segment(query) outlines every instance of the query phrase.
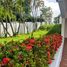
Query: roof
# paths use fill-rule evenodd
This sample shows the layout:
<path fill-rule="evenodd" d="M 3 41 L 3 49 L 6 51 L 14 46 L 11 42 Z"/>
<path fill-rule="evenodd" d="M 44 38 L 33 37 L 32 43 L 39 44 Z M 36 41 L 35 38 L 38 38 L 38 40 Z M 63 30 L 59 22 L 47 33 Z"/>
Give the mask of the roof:
<path fill-rule="evenodd" d="M 65 18 L 67 18 L 67 0 L 57 0 L 57 1 L 59 4 L 60 9 L 61 13 L 61 16 Z"/>
<path fill-rule="evenodd" d="M 62 0 L 56 0 L 57 2 L 60 1 L 64 1 Z"/>

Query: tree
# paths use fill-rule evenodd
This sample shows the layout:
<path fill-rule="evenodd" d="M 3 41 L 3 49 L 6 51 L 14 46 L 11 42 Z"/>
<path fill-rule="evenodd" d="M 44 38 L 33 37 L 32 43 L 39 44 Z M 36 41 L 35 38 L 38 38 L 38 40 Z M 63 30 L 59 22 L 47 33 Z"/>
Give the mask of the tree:
<path fill-rule="evenodd" d="M 6 31 L 8 35 L 10 35 L 7 30 L 3 23 L 4 16 L 3 11 L 4 13 L 4 9 L 1 5 L 0 7 L 0 21 L 4 29 L 4 33 Z M 5 35 L 6 37 L 6 32 Z"/>
<path fill-rule="evenodd" d="M 58 15 L 58 16 L 54 18 L 54 23 L 57 24 L 59 23 L 60 15 Z"/>
<path fill-rule="evenodd" d="M 13 28 L 11 24 L 11 20 L 15 20 L 16 17 L 15 16 L 13 13 L 12 9 L 13 9 L 14 4 L 12 3 L 15 1 L 11 0 L 10 1 L 8 0 L 3 0 L 2 3 L 3 9 L 4 7 L 4 13 L 3 11 L 4 16 L 2 17 L 5 18 L 1 20 L 5 20 L 6 25 L 6 29 L 5 34 L 6 32 L 5 37 L 7 37 L 7 31 L 8 27 L 7 29 L 7 23 L 9 23 L 11 27 L 13 34 L 14 36 L 14 33 Z M 5 27 L 3 24 L 3 23 L 1 24 Z"/>
<path fill-rule="evenodd" d="M 52 11 L 50 7 L 45 7 L 41 9 L 41 16 L 47 24 L 48 21 L 50 23 L 52 19 Z"/>
<path fill-rule="evenodd" d="M 9 23 L 13 33 L 13 35 L 15 35 L 19 33 L 20 23 L 25 22 L 27 17 L 28 15 L 29 17 L 30 11 L 30 6 L 29 8 L 30 2 L 30 0 L 0 0 L 0 7 L 2 7 L 1 11 L 0 12 L 1 12 L 0 19 L 1 17 L 1 22 L 4 28 L 5 32 L 5 36 L 7 36 L 8 32 L 7 28 L 7 23 Z M 19 23 L 18 30 L 16 31 L 13 30 L 13 27 L 11 22 L 13 21 L 18 21 Z M 6 26 L 6 27 L 4 26 L 3 21 L 4 20 L 5 20 Z"/>
<path fill-rule="evenodd" d="M 24 26 L 26 26 L 27 30 L 28 33 L 28 26 L 25 25 L 25 21 L 32 15 L 30 15 L 31 11 L 31 1 L 33 1 L 33 7 L 35 7 L 34 10 L 35 8 L 35 13 L 36 13 L 34 18 L 34 22 L 38 21 L 37 20 L 37 8 L 39 8 L 43 6 L 44 5 L 43 0 L 0 0 L 0 8 L 1 6 L 0 11 L 0 19 L 1 23 L 3 26 L 5 33 L 6 38 L 8 34 L 10 36 L 11 36 L 9 32 L 8 31 L 7 27 L 7 23 L 9 23 L 12 31 L 13 35 L 15 35 L 19 33 L 20 25 L 20 23 L 24 23 Z M 17 31 L 14 31 L 13 27 L 11 22 L 13 21 L 18 21 L 19 23 L 19 25 Z M 34 23 L 35 29 L 33 30 L 37 29 L 37 25 L 38 24 Z M 4 20 L 6 24 L 6 27 L 3 23 Z"/>
<path fill-rule="evenodd" d="M 44 1 L 42 0 L 32 0 L 33 3 L 31 8 L 32 8 L 31 12 L 32 10 L 32 15 L 34 18 L 33 26 L 34 30 L 33 28 L 34 32 L 37 28 L 37 25 L 36 20 L 37 22 L 38 14 L 37 16 L 38 12 L 37 10 L 39 7 L 39 9 L 43 7 L 44 5 Z"/>
<path fill-rule="evenodd" d="M 8 6 L 8 5 L 6 1 L 2 0 L 1 2 L 0 0 L 0 20 L 2 25 L 4 29 L 5 35 L 6 38 L 8 33 L 9 37 L 10 35 L 7 29 L 7 25 L 8 17 L 10 18 L 12 18 L 10 17 L 14 15 L 11 15 L 11 11 L 10 13 L 7 6 Z M 5 27 L 3 22 L 5 19 L 6 25 L 6 27 Z"/>

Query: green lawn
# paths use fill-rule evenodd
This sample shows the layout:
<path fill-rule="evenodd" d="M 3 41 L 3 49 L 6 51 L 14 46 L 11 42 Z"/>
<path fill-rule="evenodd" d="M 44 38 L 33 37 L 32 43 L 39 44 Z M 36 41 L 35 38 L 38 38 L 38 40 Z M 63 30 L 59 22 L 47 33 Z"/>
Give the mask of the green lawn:
<path fill-rule="evenodd" d="M 2 38 L 0 38 L 0 43 L 5 44 L 3 43 L 8 42 L 12 40 L 17 41 L 22 41 L 27 38 L 31 36 L 31 34 L 21 34 L 23 35 L 18 35 L 14 37 Z M 46 34 L 47 33 L 49 32 L 45 30 L 37 30 L 37 31 L 33 33 L 33 35 L 35 38 L 39 38 L 41 36 Z"/>

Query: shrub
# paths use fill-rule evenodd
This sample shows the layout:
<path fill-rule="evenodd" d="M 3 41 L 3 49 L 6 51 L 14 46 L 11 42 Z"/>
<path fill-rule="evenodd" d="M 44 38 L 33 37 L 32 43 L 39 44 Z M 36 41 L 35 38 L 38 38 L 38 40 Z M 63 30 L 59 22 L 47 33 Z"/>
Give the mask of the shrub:
<path fill-rule="evenodd" d="M 38 28 L 41 30 L 45 30 L 49 31 L 51 29 L 53 29 L 51 28 L 55 25 L 51 24 L 45 24 L 43 25 L 42 25 Z"/>
<path fill-rule="evenodd" d="M 29 38 L 25 40 L 21 43 L 13 41 L 10 42 L 5 45 L 6 46 L 0 45 L 0 66 L 3 67 L 48 67 L 50 63 L 51 65 L 52 61 L 52 60 L 56 51 L 57 51 L 61 44 L 62 40 L 62 36 L 59 34 L 55 34 L 51 35 L 44 36 L 41 38 L 37 39 L 33 38 Z"/>
<path fill-rule="evenodd" d="M 61 24 L 54 24 L 56 25 L 52 24 L 46 24 L 39 27 L 40 30 L 47 30 L 48 31 L 47 36 L 48 34 L 52 34 L 56 33 L 61 34 Z"/>
<path fill-rule="evenodd" d="M 48 34 L 52 34 L 56 33 L 61 34 L 61 24 L 57 24 L 53 26 L 52 29 L 49 30 L 47 34 L 48 36 Z"/>

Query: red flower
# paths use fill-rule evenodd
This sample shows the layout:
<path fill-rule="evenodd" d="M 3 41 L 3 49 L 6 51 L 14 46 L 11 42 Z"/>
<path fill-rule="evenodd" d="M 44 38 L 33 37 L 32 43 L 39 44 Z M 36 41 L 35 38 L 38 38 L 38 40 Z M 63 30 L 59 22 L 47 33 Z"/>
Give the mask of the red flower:
<path fill-rule="evenodd" d="M 52 62 L 52 60 L 50 58 L 48 61 L 48 64 L 51 64 Z"/>
<path fill-rule="evenodd" d="M 49 60 L 50 58 L 50 51 L 47 52 L 48 58 Z"/>
<path fill-rule="evenodd" d="M 2 62 L 4 63 L 2 64 L 6 64 L 4 65 L 8 64 L 9 60 L 10 62 L 10 58 L 3 58 Z"/>
<path fill-rule="evenodd" d="M 50 37 L 46 37 L 44 40 L 45 43 L 49 45 L 50 43 Z"/>
<path fill-rule="evenodd" d="M 26 50 L 30 51 L 31 49 L 32 51 L 32 46 L 31 45 L 27 45 L 26 48 Z"/>
<path fill-rule="evenodd" d="M 35 39 L 31 39 L 28 41 L 32 44 L 36 43 L 35 42 Z"/>

